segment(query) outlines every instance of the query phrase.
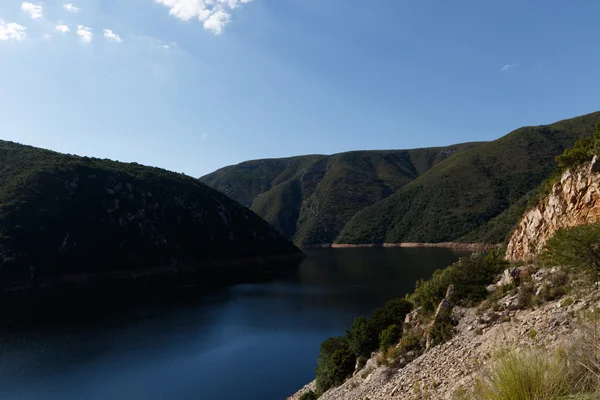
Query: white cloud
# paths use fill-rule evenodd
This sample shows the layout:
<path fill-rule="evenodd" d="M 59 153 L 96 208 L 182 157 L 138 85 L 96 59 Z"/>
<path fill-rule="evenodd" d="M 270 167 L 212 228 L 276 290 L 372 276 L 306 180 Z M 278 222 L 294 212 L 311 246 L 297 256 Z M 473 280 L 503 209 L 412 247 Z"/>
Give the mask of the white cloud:
<path fill-rule="evenodd" d="M 155 0 L 157 3 L 162 4 L 170 9 L 169 14 L 183 21 L 188 21 L 196 18 L 203 23 L 204 28 L 216 35 L 221 34 L 226 26 L 231 22 L 231 16 L 230 11 L 244 4 L 250 3 L 253 0 Z"/>
<path fill-rule="evenodd" d="M 121 37 L 117 34 L 112 31 L 113 30 L 107 29 L 105 29 L 103 30 L 104 36 L 107 40 L 112 41 L 119 43 L 120 43 L 123 41 Z"/>
<path fill-rule="evenodd" d="M 63 8 L 69 12 L 73 13 L 77 13 L 77 12 L 81 11 L 81 8 L 77 7 L 70 3 L 66 4 L 63 4 Z"/>
<path fill-rule="evenodd" d="M 82 25 L 78 25 L 76 34 L 80 37 L 80 40 L 84 43 L 90 43 L 93 39 L 93 34 L 90 28 Z"/>
<path fill-rule="evenodd" d="M 203 141 L 208 137 L 208 133 L 203 133 L 201 136 L 201 141 Z"/>
<path fill-rule="evenodd" d="M 52 39 L 52 35 L 48 33 L 44 33 L 46 34 L 43 34 L 42 39 L 47 40 L 48 40 Z"/>
<path fill-rule="evenodd" d="M 66 33 L 70 32 L 70 29 L 68 25 L 67 25 L 59 24 L 61 25 L 57 25 L 56 28 L 57 31 L 62 33 Z"/>
<path fill-rule="evenodd" d="M 16 23 L 6 23 L 0 19 L 0 41 L 21 41 L 27 38 L 27 28 Z"/>
<path fill-rule="evenodd" d="M 218 10 L 211 14 L 204 20 L 203 25 L 205 29 L 211 31 L 216 35 L 220 35 L 225 27 L 231 22 L 231 15 L 223 10 Z"/>
<path fill-rule="evenodd" d="M 42 18 L 43 14 L 43 7 L 41 3 L 39 4 L 35 4 L 28 2 L 23 2 L 21 6 L 21 10 L 29 14 L 32 19 L 38 19 Z"/>
<path fill-rule="evenodd" d="M 500 72 L 505 72 L 511 69 L 516 68 L 519 64 L 517 63 L 513 63 L 515 64 L 507 64 L 503 67 L 501 68 Z"/>

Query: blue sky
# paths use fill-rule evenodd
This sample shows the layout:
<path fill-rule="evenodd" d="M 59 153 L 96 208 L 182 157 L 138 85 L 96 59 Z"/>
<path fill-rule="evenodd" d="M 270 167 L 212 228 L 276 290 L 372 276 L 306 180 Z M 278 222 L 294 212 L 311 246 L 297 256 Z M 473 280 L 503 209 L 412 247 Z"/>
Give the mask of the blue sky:
<path fill-rule="evenodd" d="M 0 138 L 69 153 L 136 162 L 200 176 L 223 166 L 250 159 L 366 149 L 410 148 L 495 139 L 522 125 L 537 125 L 600 110 L 600 2 L 596 0 L 506 0 L 502 1 L 462 0 L 136 0 L 52 0 L 27 2 L 4 0 L 0 1 Z"/>

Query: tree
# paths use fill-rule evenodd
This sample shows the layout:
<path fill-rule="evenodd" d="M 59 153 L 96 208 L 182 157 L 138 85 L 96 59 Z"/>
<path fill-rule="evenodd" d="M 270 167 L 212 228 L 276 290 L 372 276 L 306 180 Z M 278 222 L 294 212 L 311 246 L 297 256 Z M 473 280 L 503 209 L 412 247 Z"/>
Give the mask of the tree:
<path fill-rule="evenodd" d="M 375 328 L 374 324 L 367 318 L 363 316 L 360 316 L 355 318 L 350 330 L 347 332 L 347 336 L 350 350 L 354 353 L 356 357 L 369 357 L 372 351 L 376 349 L 378 345 L 379 332 Z"/>
<path fill-rule="evenodd" d="M 543 260 L 550 264 L 564 266 L 572 268 L 585 269 L 593 271 L 597 283 L 600 272 L 600 224 L 587 224 L 569 228 L 561 229 L 554 234 L 547 242 L 541 254 Z"/>
<path fill-rule="evenodd" d="M 556 157 L 556 160 L 560 168 L 564 170 L 570 168 L 578 166 L 582 163 L 590 160 L 594 154 L 597 154 L 600 149 L 600 123 L 597 123 L 595 131 L 592 137 L 585 137 L 575 142 L 573 147 L 565 150 L 562 154 Z"/>
<path fill-rule="evenodd" d="M 394 345 L 398 344 L 400 338 L 402 334 L 402 327 L 395 324 L 393 324 L 381 332 L 379 337 L 380 343 L 380 349 L 383 354 L 390 347 Z"/>
<path fill-rule="evenodd" d="M 319 357 L 318 357 L 316 373 L 316 385 L 318 393 L 320 394 L 333 387 L 341 385 L 347 377 L 351 375 L 354 370 L 356 359 L 355 355 L 350 351 L 349 346 L 348 339 L 344 337 L 330 337 L 321 344 Z"/>

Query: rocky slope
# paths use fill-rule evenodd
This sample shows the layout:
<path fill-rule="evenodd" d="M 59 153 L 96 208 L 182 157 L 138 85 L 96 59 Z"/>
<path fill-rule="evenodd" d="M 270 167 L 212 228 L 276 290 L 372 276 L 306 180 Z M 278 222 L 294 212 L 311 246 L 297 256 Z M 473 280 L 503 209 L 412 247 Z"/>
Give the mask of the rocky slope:
<path fill-rule="evenodd" d="M 386 198 L 436 165 L 449 157 L 478 146 L 481 143 L 467 143 L 445 147 L 416 149 L 412 150 L 360 151 L 336 154 L 330 156 L 312 155 L 280 159 L 271 159 L 250 161 L 221 169 L 200 179 L 205 183 L 247 206 L 269 222 L 287 237 L 302 245 L 332 243 L 348 221 L 360 210 Z"/>
<path fill-rule="evenodd" d="M 0 293 L 57 286 L 79 286 L 108 281 L 142 282 L 153 278 L 161 283 L 193 284 L 199 279 L 207 284 L 225 268 L 239 268 L 278 257 L 283 258 L 302 255 L 299 250 L 278 233 L 267 223 L 248 209 L 195 179 L 160 169 L 111 161 L 66 155 L 0 140 Z"/>
<path fill-rule="evenodd" d="M 498 351 L 507 348 L 542 348 L 551 351 L 559 347 L 566 348 L 581 334 L 583 328 L 580 324 L 582 312 L 595 310 L 600 304 L 600 291 L 587 288 L 577 293 L 572 293 L 562 299 L 551 301 L 533 309 L 518 309 L 518 294 L 508 294 L 497 301 L 496 312 L 492 309 L 482 312 L 475 308 L 454 307 L 453 314 L 460 321 L 455 329 L 455 335 L 450 341 L 431 349 L 412 361 L 406 360 L 398 367 L 389 367 L 377 364 L 377 355 L 373 356 L 361 371 L 357 372 L 341 386 L 325 392 L 319 400 L 358 400 L 397 399 L 414 400 L 418 399 L 451 400 L 458 398 L 459 393 L 464 396 L 472 391 L 476 381 Z M 533 276 L 537 292 L 551 275 L 558 272 L 554 270 L 541 270 Z M 315 388 L 313 381 L 288 399 L 298 400 L 302 394 Z"/>
<path fill-rule="evenodd" d="M 596 158 L 591 162 L 586 163 L 573 170 L 565 171 L 559 181 L 553 185 L 551 192 L 534 207 L 525 214 L 511 235 L 507 247 L 506 258 L 510 260 L 527 260 L 539 254 L 547 240 L 559 229 L 580 225 L 600 222 L 600 161 Z"/>

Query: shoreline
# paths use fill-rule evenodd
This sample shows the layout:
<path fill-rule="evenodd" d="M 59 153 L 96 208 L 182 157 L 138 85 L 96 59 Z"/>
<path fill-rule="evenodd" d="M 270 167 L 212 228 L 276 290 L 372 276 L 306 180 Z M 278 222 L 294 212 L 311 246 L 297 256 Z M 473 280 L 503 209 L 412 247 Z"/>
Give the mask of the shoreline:
<path fill-rule="evenodd" d="M 334 243 L 324 244 L 298 245 L 302 249 L 331 248 L 339 249 L 346 248 L 442 248 L 457 249 L 473 251 L 484 251 L 501 246 L 500 244 L 484 243 L 469 243 L 451 242 L 429 243 L 424 243 L 405 242 L 401 243 L 395 243 L 351 244 L 340 244 Z"/>
<path fill-rule="evenodd" d="M 160 286 L 182 287 L 191 286 L 201 286 L 207 283 L 202 281 L 198 282 L 198 278 L 210 277 L 216 280 L 235 281 L 240 280 L 229 274 L 238 274 L 242 277 L 256 273 L 276 273 L 279 268 L 269 268 L 276 265 L 298 262 L 307 256 L 301 252 L 281 255 L 263 256 L 218 260 L 183 266 L 161 266 L 141 269 L 121 270 L 116 270 L 99 273 L 83 273 L 71 274 L 55 278 L 49 278 L 36 282 L 31 281 L 0 285 L 0 296 L 24 294 L 34 291 L 70 290 L 78 291 L 83 287 L 88 288 L 129 282 L 135 285 L 143 286 L 151 282 Z M 190 281 L 186 282 L 187 277 Z"/>

